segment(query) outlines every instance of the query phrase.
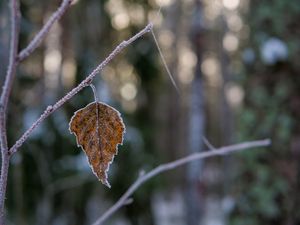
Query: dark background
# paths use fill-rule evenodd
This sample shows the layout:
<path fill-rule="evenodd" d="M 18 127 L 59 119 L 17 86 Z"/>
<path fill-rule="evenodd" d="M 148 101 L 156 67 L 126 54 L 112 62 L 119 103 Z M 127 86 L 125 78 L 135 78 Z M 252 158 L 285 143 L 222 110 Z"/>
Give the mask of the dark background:
<path fill-rule="evenodd" d="M 19 66 L 10 101 L 8 123 L 9 143 L 10 147 L 49 104 L 53 104 L 87 76 L 113 49 L 117 44 L 133 35 L 151 21 L 155 24 L 154 31 L 171 72 L 179 88 L 178 94 L 169 79 L 152 37 L 148 34 L 128 47 L 109 64 L 94 80 L 100 100 L 113 106 L 121 112 L 127 129 L 124 145 L 120 147 L 109 172 L 110 189 L 102 185 L 92 173 L 83 152 L 76 145 L 75 137 L 68 130 L 69 121 L 75 111 L 94 101 L 91 89 L 86 88 L 47 119 L 13 157 L 11 163 L 6 203 L 9 224 L 56 224 L 90 224 L 105 212 L 125 191 L 136 178 L 141 170 L 148 171 L 158 165 L 208 148 L 203 144 L 203 135 L 216 147 L 255 139 L 272 138 L 271 148 L 259 149 L 193 163 L 154 178 L 142 186 L 133 196 L 134 202 L 119 211 L 104 224 L 125 225 L 161 225 L 230 224 L 237 225 L 270 224 L 293 225 L 300 224 L 299 166 L 300 146 L 300 60 L 300 2 L 280 0 L 220 0 L 210 1 L 186 0 L 182 1 L 170 0 L 111 0 L 107 1 L 91 0 L 77 0 L 58 23 L 54 26 L 41 46 Z M 19 49 L 23 49 L 59 5 L 60 1 L 21 0 L 22 23 Z M 3 84 L 7 64 L 9 48 L 9 26 L 8 1 L 0 0 L 0 75 Z M 160 5 L 162 9 L 158 15 Z"/>

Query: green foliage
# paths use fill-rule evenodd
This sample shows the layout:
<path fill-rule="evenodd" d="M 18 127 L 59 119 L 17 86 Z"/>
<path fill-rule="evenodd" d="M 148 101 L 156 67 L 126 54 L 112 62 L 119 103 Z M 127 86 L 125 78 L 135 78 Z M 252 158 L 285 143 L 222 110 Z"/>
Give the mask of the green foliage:
<path fill-rule="evenodd" d="M 299 166 L 296 157 L 300 146 L 291 144 L 293 139 L 299 140 L 300 127 L 298 122 L 300 118 L 299 111 L 296 106 L 300 95 L 300 84 L 299 80 L 300 68 L 299 60 L 293 60 L 299 52 L 299 33 L 293 31 L 300 29 L 299 17 L 300 13 L 300 6 L 299 1 L 292 1 L 275 0 L 271 1 L 250 1 L 250 10 L 246 16 L 251 30 L 250 37 L 246 45 L 251 46 L 252 49 L 256 49 L 258 55 L 264 41 L 270 37 L 278 37 L 288 46 L 289 56 L 286 60 L 270 65 L 264 64 L 258 57 L 251 68 L 245 65 L 242 72 L 246 74 L 245 79 L 239 81 L 245 87 L 245 104 L 239 115 L 237 130 L 239 140 L 267 137 L 272 139 L 272 145 L 269 149 L 246 152 L 240 155 L 239 171 L 235 172 L 237 183 L 233 186 L 236 199 L 236 204 L 230 218 L 230 224 L 238 225 L 255 224 L 295 224 L 300 223 L 299 210 L 296 206 L 299 202 L 298 191 L 300 187 L 298 179 L 299 175 Z"/>

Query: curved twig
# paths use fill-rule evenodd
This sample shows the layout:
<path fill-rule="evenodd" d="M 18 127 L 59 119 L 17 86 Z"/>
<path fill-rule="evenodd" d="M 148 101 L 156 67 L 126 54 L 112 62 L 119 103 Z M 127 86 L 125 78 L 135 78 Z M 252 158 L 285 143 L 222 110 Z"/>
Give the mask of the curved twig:
<path fill-rule="evenodd" d="M 144 183 L 153 177 L 161 173 L 175 168 L 196 160 L 202 159 L 219 155 L 223 155 L 238 151 L 245 150 L 250 148 L 261 147 L 270 145 L 271 141 L 268 139 L 264 139 L 266 140 L 261 140 L 249 142 L 246 142 L 234 145 L 222 147 L 214 150 L 211 150 L 199 153 L 195 153 L 180 159 L 176 160 L 172 162 L 160 165 L 149 172 L 143 175 L 138 177 L 137 179 L 121 197 L 116 203 L 103 214 L 100 218 L 95 221 L 92 225 L 100 225 L 119 209 L 126 204 L 130 196 Z"/>

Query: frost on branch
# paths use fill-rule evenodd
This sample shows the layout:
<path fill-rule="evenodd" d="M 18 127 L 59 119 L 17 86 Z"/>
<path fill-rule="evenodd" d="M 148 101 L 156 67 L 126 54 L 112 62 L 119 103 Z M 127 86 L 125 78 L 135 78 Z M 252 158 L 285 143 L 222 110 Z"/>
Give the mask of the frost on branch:
<path fill-rule="evenodd" d="M 117 152 L 118 145 L 123 143 L 123 136 L 125 132 L 125 127 L 119 112 L 115 109 L 103 103 L 98 102 L 94 102 L 77 111 L 71 119 L 69 126 L 70 132 L 76 135 L 77 145 L 81 147 L 87 156 L 90 165 L 94 173 L 103 184 L 109 187 L 111 187 L 107 179 L 107 173 L 109 169 L 109 166 Z"/>

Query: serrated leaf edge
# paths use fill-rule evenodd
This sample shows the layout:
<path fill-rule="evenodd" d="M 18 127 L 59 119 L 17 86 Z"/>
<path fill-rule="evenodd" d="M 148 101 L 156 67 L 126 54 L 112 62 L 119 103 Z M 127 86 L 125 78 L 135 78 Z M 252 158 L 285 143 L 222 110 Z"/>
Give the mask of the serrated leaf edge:
<path fill-rule="evenodd" d="M 124 136 L 126 132 L 126 128 L 122 117 L 120 112 L 111 106 L 103 102 L 98 102 L 94 101 L 85 106 L 86 107 L 81 108 L 74 112 L 74 114 L 71 118 L 69 124 L 69 128 L 68 128 L 71 134 L 75 134 L 74 135 L 76 138 L 77 147 L 80 147 L 85 154 L 88 163 L 91 169 L 94 174 L 98 179 L 100 181 L 109 188 L 111 188 L 111 186 L 108 181 L 108 173 L 110 166 L 114 160 L 115 155 L 119 154 L 118 153 L 118 149 L 119 145 L 123 145 Z M 95 103 L 99 103 L 104 105 L 108 107 L 117 113 L 120 118 L 121 123 L 124 128 L 122 135 L 122 139 L 121 143 L 118 143 L 116 147 L 116 154 L 113 155 L 112 159 L 108 164 L 108 166 L 106 170 L 105 169 L 106 182 L 104 183 L 101 181 L 91 164 L 89 162 L 88 156 L 84 149 L 82 145 L 78 143 L 78 138 L 76 134 L 76 133 L 71 131 L 71 123 L 76 115 L 76 113 L 82 110 Z"/>

